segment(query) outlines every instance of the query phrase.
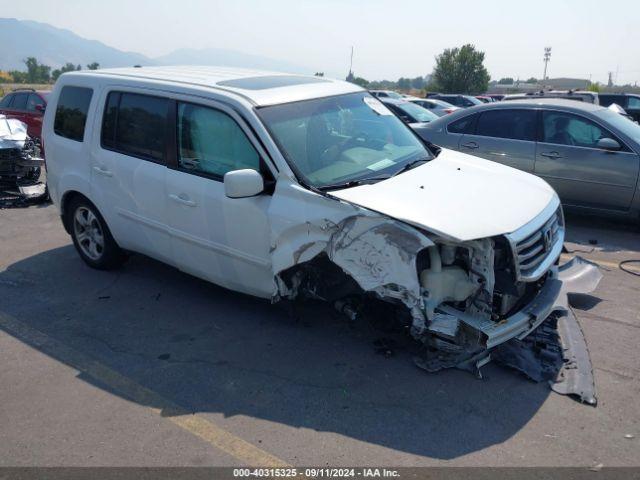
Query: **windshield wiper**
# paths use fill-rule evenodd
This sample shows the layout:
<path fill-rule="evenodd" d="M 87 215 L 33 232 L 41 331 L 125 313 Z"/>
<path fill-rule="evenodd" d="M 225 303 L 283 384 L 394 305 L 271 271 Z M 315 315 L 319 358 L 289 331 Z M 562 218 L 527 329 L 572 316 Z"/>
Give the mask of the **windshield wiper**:
<path fill-rule="evenodd" d="M 390 176 L 396 176 L 418 166 L 420 164 L 427 162 L 432 159 L 428 158 L 424 158 L 422 159 L 416 160 L 409 162 L 406 164 L 392 175 Z"/>
<path fill-rule="evenodd" d="M 372 177 L 356 180 L 352 180 L 347 182 L 322 186 L 317 188 L 323 191 L 349 188 L 361 185 L 376 183 L 387 179 L 392 176 L 383 176 L 381 177 Z"/>

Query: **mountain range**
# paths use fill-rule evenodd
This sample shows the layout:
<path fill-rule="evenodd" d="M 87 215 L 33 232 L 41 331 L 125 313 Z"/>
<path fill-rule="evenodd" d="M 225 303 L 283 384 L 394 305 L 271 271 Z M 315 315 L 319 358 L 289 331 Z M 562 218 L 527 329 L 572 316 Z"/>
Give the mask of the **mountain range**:
<path fill-rule="evenodd" d="M 0 18 L 0 70 L 25 70 L 24 59 L 34 56 L 41 63 L 57 68 L 68 62 L 85 67 L 89 63 L 98 62 L 102 68 L 158 65 L 215 65 L 306 74 L 313 73 L 310 69 L 284 61 L 232 50 L 213 48 L 199 49 L 181 48 L 161 57 L 151 58 L 139 53 L 124 51 L 111 47 L 99 41 L 86 39 L 68 30 L 58 28 L 45 23 L 7 18 Z"/>

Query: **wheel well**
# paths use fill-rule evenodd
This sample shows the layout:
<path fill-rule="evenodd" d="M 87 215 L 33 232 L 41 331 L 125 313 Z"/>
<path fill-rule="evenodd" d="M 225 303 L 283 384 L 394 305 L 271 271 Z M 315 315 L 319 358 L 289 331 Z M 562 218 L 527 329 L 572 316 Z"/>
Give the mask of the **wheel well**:
<path fill-rule="evenodd" d="M 66 232 L 71 235 L 71 226 L 68 221 L 67 208 L 74 200 L 78 198 L 82 198 L 93 204 L 86 196 L 81 193 L 77 191 L 67 191 L 63 196 L 61 202 L 61 214 L 62 222 Z"/>

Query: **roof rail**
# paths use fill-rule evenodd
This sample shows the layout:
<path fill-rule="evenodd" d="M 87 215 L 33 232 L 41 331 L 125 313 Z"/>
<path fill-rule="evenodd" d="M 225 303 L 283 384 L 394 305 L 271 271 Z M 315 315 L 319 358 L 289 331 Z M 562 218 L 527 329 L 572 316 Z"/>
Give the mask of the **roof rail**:
<path fill-rule="evenodd" d="M 35 92 L 37 91 L 33 88 L 25 87 L 19 87 L 21 88 L 16 88 L 12 89 L 12 92 L 21 91 L 28 91 Z"/>

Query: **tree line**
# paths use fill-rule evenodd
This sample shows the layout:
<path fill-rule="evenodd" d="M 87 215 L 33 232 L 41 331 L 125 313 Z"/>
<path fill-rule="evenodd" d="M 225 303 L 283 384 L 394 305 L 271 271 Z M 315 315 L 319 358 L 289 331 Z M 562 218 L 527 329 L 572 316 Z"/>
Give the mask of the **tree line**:
<path fill-rule="evenodd" d="M 475 94 L 484 93 L 488 88 L 490 76 L 484 64 L 485 53 L 477 50 L 474 45 L 468 44 L 459 47 L 446 49 L 435 58 L 436 64 L 432 75 L 427 77 L 417 77 L 413 79 L 401 78 L 397 82 L 387 81 L 369 81 L 350 72 L 346 80 L 369 89 L 388 89 L 406 91 L 414 90 L 435 91 L 446 93 Z"/>
<path fill-rule="evenodd" d="M 59 76 L 66 72 L 82 70 L 82 65 L 76 65 L 70 62 L 65 63 L 62 67 L 53 69 L 49 66 L 39 62 L 35 57 L 28 57 L 23 61 L 26 67 L 26 71 L 14 70 L 4 72 L 0 72 L 0 83 L 42 84 L 55 82 Z M 85 66 L 90 70 L 97 70 L 100 66 L 98 62 L 93 62 Z"/>

